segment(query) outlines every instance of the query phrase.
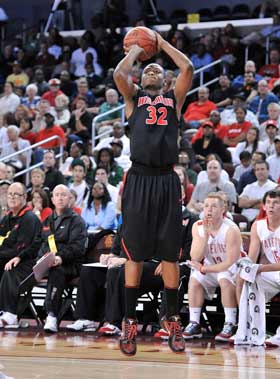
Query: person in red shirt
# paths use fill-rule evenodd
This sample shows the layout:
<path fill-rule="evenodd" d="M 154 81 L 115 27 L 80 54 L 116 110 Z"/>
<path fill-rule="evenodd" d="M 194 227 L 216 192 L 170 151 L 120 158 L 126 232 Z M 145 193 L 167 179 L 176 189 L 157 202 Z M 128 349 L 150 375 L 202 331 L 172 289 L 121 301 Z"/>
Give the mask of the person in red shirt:
<path fill-rule="evenodd" d="M 35 133 L 31 131 L 32 127 L 33 127 L 31 119 L 25 117 L 20 120 L 19 127 L 20 132 L 19 135 L 22 139 L 28 140 L 32 146 L 35 143 L 36 135 Z"/>
<path fill-rule="evenodd" d="M 209 119 L 210 114 L 212 110 L 217 109 L 216 104 L 209 100 L 209 89 L 206 87 L 200 87 L 198 91 L 198 101 L 193 102 L 189 104 L 186 111 L 183 116 L 185 122 L 189 128 L 197 128 L 205 121 Z"/>
<path fill-rule="evenodd" d="M 56 136 L 60 137 L 64 147 L 66 144 L 66 139 L 65 134 L 62 128 L 59 126 L 54 125 L 54 122 L 55 118 L 52 113 L 48 112 L 46 112 L 44 118 L 45 116 L 46 127 L 38 132 L 36 135 L 36 140 L 35 138 L 36 143 L 44 140 L 45 139 L 56 135 Z M 40 147 L 44 149 L 51 149 L 56 148 L 60 146 L 60 143 L 58 139 L 54 139 L 41 145 Z"/>
<path fill-rule="evenodd" d="M 48 83 L 49 85 L 49 91 L 45 92 L 42 97 L 42 99 L 49 101 L 50 105 L 53 107 L 55 107 L 55 98 L 59 95 L 64 94 L 60 89 L 60 85 L 61 83 L 59 79 L 53 78 L 54 79 L 50 79 Z"/>
<path fill-rule="evenodd" d="M 266 79 L 275 78 L 279 78 L 279 71 L 280 55 L 279 50 L 276 48 L 272 48 L 269 53 L 270 63 L 268 64 L 263 65 L 260 69 L 258 73 Z"/>
<path fill-rule="evenodd" d="M 33 213 L 35 213 L 42 223 L 48 216 L 52 215 L 52 210 L 49 206 L 49 201 L 47 193 L 42 189 L 36 189 L 32 194 L 31 196 L 31 200 L 30 204 L 32 208 Z"/>
<path fill-rule="evenodd" d="M 235 111 L 237 122 L 229 125 L 224 126 L 222 130 L 221 131 L 221 135 L 225 144 L 230 147 L 234 147 L 240 142 L 244 141 L 246 137 L 248 130 L 252 127 L 252 123 L 248 121 L 245 121 L 247 110 L 245 107 L 239 106 L 240 107 L 236 107 Z"/>
<path fill-rule="evenodd" d="M 217 110 L 213 110 L 212 112 L 211 110 L 210 116 L 209 118 L 212 123 L 214 128 L 214 132 L 216 136 L 217 137 L 223 139 L 224 129 L 225 126 L 221 125 L 220 122 L 221 118 L 220 116 L 220 112 Z M 198 130 L 191 140 L 192 144 L 197 140 L 203 137 L 203 129 L 204 129 L 201 125 Z"/>

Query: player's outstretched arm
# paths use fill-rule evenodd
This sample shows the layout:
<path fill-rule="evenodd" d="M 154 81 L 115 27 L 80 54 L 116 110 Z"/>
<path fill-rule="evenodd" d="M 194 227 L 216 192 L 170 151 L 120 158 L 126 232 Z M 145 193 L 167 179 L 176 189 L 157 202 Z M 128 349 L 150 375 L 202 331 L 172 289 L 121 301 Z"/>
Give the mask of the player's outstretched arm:
<path fill-rule="evenodd" d="M 186 95 L 192 84 L 193 72 L 194 70 L 193 65 L 189 58 L 184 54 L 178 50 L 161 37 L 161 35 L 157 32 L 158 49 L 163 51 L 171 58 L 178 68 L 179 68 L 180 72 L 176 80 L 175 85 L 174 91 L 177 103 L 177 110 L 178 116 L 181 112 L 181 109 L 183 105 Z"/>

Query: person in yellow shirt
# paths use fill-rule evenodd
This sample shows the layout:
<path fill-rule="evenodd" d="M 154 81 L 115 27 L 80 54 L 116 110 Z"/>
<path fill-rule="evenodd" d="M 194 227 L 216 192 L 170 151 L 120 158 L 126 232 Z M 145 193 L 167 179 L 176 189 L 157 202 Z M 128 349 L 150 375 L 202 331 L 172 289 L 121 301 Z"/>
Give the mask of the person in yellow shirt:
<path fill-rule="evenodd" d="M 16 88 L 26 87 L 29 82 L 29 78 L 28 76 L 22 69 L 21 63 L 17 61 L 16 60 L 13 64 L 13 73 L 11 74 L 7 77 L 7 81 L 13 83 Z"/>

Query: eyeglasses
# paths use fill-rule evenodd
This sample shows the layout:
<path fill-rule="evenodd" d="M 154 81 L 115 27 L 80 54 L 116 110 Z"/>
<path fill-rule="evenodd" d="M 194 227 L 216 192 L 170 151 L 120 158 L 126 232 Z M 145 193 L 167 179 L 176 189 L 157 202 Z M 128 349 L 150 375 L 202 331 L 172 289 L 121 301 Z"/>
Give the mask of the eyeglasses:
<path fill-rule="evenodd" d="M 6 195 L 10 198 L 19 198 L 23 196 L 24 196 L 24 194 L 16 193 L 9 193 Z"/>

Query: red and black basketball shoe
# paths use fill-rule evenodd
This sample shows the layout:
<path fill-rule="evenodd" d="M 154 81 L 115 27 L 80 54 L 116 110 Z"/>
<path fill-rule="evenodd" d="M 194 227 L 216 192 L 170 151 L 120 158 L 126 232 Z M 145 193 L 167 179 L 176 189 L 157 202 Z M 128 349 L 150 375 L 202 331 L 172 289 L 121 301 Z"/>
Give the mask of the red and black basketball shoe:
<path fill-rule="evenodd" d="M 182 334 L 182 328 L 181 321 L 179 316 L 176 315 L 169 318 L 170 319 L 163 318 L 161 323 L 164 327 L 164 329 L 168 331 L 169 334 L 168 343 L 171 350 L 176 353 L 181 353 L 185 351 L 185 341 Z"/>
<path fill-rule="evenodd" d="M 123 320 L 122 325 L 122 333 L 119 341 L 120 345 L 120 349 L 122 353 L 126 355 L 131 356 L 135 355 L 137 350 L 136 338 L 137 332 L 137 320 L 135 319 L 128 319 L 128 318 Z"/>

